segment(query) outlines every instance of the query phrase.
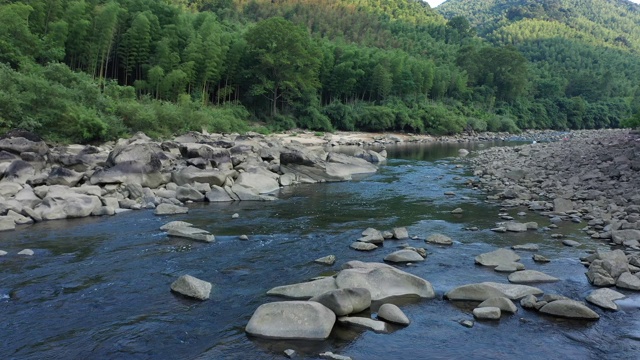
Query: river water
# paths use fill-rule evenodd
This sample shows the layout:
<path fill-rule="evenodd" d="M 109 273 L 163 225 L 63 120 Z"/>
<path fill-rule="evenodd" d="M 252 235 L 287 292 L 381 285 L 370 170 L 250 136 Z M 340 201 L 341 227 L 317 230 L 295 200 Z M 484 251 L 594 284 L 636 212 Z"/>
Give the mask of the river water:
<path fill-rule="evenodd" d="M 541 270 L 562 280 L 537 286 L 545 291 L 583 300 L 591 289 L 578 258 L 588 249 L 607 249 L 578 230 L 585 225 L 565 224 L 552 232 L 540 230 L 521 234 L 498 234 L 488 231 L 498 220 L 499 206 L 485 202 L 483 193 L 463 186 L 469 170 L 456 167 L 458 144 L 433 144 L 387 148 L 391 160 L 376 174 L 350 182 L 302 185 L 281 189 L 278 200 L 266 203 L 192 204 L 189 214 L 160 218 L 145 210 L 106 217 L 47 222 L 0 234 L 0 249 L 10 252 L 0 259 L 0 359 L 283 359 L 283 349 L 294 348 L 300 359 L 316 359 L 319 352 L 331 351 L 360 359 L 560 359 L 636 359 L 640 350 L 640 298 L 629 292 L 620 312 L 596 311 L 602 316 L 598 322 L 571 321 L 551 318 L 523 309 L 496 322 L 477 322 L 473 328 L 465 328 L 457 322 L 473 318 L 469 304 L 457 304 L 441 299 L 445 292 L 458 285 L 486 281 L 507 282 L 506 275 L 474 265 L 474 256 L 501 247 L 532 242 L 540 245 L 539 253 L 553 260 L 548 264 L 535 264 L 529 252 L 519 252 L 527 269 Z M 243 330 L 254 310 L 265 302 L 281 300 L 264 294 L 271 287 L 304 281 L 317 276 L 335 273 L 348 260 L 378 261 L 404 243 L 428 248 L 428 257 L 423 263 L 399 268 L 431 281 L 438 298 L 400 304 L 412 323 L 389 334 L 336 327 L 329 340 L 320 342 L 267 341 L 248 337 Z M 348 247 L 367 226 L 383 230 L 402 225 L 421 240 L 386 241 L 384 247 L 368 253 L 357 252 Z M 211 299 L 200 303 L 171 293 L 168 285 L 179 276 L 186 273 L 213 283 Z M 158 227 L 171 220 L 186 220 L 216 235 L 216 243 L 208 244 L 167 237 Z M 450 248 L 425 244 L 422 239 L 435 232 L 446 234 L 456 241 Z M 550 233 L 562 233 L 584 245 L 577 248 L 565 247 Z M 313 259 L 334 253 L 338 260 L 334 266 L 314 264 Z M 537 221 L 541 227 L 549 224 L 546 218 L 530 213 L 521 221 Z M 26 247 L 36 251 L 32 258 L 15 254 Z M 449 214 L 456 206 L 466 210 L 462 215 Z M 249 235 L 249 241 L 238 240 L 240 234 Z M 478 226 L 480 231 L 465 231 L 469 226 Z M 445 191 L 454 191 L 456 196 L 444 196 Z M 508 210 L 515 217 L 520 208 Z"/>

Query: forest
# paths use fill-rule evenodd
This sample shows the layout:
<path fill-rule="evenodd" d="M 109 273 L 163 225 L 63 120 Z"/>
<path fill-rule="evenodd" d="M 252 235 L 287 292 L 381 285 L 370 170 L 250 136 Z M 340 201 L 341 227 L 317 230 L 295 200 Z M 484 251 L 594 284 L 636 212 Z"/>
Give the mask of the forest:
<path fill-rule="evenodd" d="M 577 129 L 640 125 L 640 7 L 624 0 L 494 0 L 490 1 L 450 0 L 435 10 L 420 0 L 36 0 L 19 1 L 5 0 L 0 1 L 0 134 L 11 129 L 26 129 L 51 141 L 88 143 L 110 140 L 139 131 L 160 139 L 187 131 L 233 132 L 246 131 L 268 132 L 299 128 L 321 131 L 349 130 L 452 134 L 468 131 L 519 131 L 525 129 Z"/>

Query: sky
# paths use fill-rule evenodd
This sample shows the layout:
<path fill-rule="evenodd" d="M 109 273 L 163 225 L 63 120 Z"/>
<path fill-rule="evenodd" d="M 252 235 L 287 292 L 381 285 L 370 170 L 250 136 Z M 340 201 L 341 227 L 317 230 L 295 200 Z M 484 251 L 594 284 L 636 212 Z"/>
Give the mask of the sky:
<path fill-rule="evenodd" d="M 444 2 L 446 0 L 426 0 L 432 8 L 435 7 L 440 4 Z M 632 2 L 636 3 L 640 3 L 640 0 L 629 0 Z"/>

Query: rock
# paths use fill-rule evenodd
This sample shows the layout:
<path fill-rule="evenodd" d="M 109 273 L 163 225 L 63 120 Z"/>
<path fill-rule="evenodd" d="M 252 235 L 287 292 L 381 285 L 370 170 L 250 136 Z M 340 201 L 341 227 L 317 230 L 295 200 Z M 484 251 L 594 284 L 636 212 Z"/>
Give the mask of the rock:
<path fill-rule="evenodd" d="M 6 251 L 2 250 L 0 250 L 0 256 L 6 256 L 8 253 Z"/>
<path fill-rule="evenodd" d="M 559 281 L 559 279 L 541 272 L 533 270 L 524 270 L 511 273 L 508 278 L 509 282 L 513 283 L 522 284 L 535 283 L 548 282 L 552 282 Z"/>
<path fill-rule="evenodd" d="M 102 206 L 100 199 L 96 196 L 78 194 L 65 187 L 56 187 L 52 186 L 49 190 L 46 196 L 40 204 L 33 209 L 43 220 L 52 220 L 70 218 L 85 217 L 91 215 L 92 212 Z"/>
<path fill-rule="evenodd" d="M 402 227 L 392 228 L 393 237 L 396 239 L 401 240 L 409 238 L 408 232 L 406 228 Z"/>
<path fill-rule="evenodd" d="M 384 261 L 398 263 L 413 262 L 417 262 L 424 261 L 424 258 L 415 251 L 411 250 L 403 249 L 404 250 L 399 250 L 392 253 L 388 255 L 384 258 Z"/>
<path fill-rule="evenodd" d="M 468 155 L 469 153 L 470 152 L 466 149 L 459 149 L 458 152 L 459 156 L 463 157 Z"/>
<path fill-rule="evenodd" d="M 606 309 L 617 311 L 619 306 L 613 301 L 620 299 L 627 297 L 626 296 L 614 290 L 607 288 L 603 288 L 592 291 L 586 298 L 587 301 L 593 304 Z"/>
<path fill-rule="evenodd" d="M 191 227 L 178 227 L 172 228 L 167 230 L 167 234 L 170 236 L 190 239 L 193 240 L 207 242 L 214 242 L 216 237 L 208 232 L 208 231 Z"/>
<path fill-rule="evenodd" d="M 468 328 L 472 328 L 474 326 L 474 322 L 470 320 L 464 320 L 459 322 L 460 324 Z"/>
<path fill-rule="evenodd" d="M 536 222 L 528 222 L 526 223 L 525 223 L 527 230 L 537 230 L 538 228 L 538 223 Z"/>
<path fill-rule="evenodd" d="M 183 202 L 188 201 L 194 201 L 199 202 L 205 200 L 205 196 L 199 191 L 189 184 L 184 185 L 176 187 L 178 188 L 175 190 L 176 194 L 176 199 Z"/>
<path fill-rule="evenodd" d="M 350 245 L 350 248 L 360 251 L 370 251 L 378 248 L 379 247 L 371 243 L 368 243 L 357 241 Z"/>
<path fill-rule="evenodd" d="M 506 227 L 498 227 L 490 229 L 492 231 L 499 233 L 505 233 L 507 231 Z"/>
<path fill-rule="evenodd" d="M 377 167 L 368 161 L 367 160 L 344 154 L 334 152 L 330 152 L 327 157 L 325 165 L 325 172 L 330 176 L 346 179 L 351 179 L 352 175 L 374 173 L 377 171 Z"/>
<path fill-rule="evenodd" d="M 160 227 L 160 230 L 165 231 L 167 231 L 171 229 L 187 227 L 193 227 L 193 224 L 183 221 L 172 221 Z"/>
<path fill-rule="evenodd" d="M 460 208 L 457 208 L 453 210 L 449 213 L 454 214 L 461 214 L 465 211 L 464 210 Z"/>
<path fill-rule="evenodd" d="M 481 308 L 476 308 L 473 310 L 473 314 L 476 319 L 483 320 L 499 320 L 501 316 L 501 311 L 499 308 L 495 307 L 483 307 Z"/>
<path fill-rule="evenodd" d="M 539 246 L 537 244 L 533 244 L 529 243 L 527 244 L 515 245 L 511 247 L 514 250 L 535 251 L 537 251 L 539 250 Z"/>
<path fill-rule="evenodd" d="M 553 208 L 554 212 L 559 213 L 565 213 L 574 210 L 574 206 L 571 200 L 560 198 L 555 198 L 553 202 Z"/>
<path fill-rule="evenodd" d="M 336 277 L 336 285 L 340 288 L 365 288 L 369 290 L 373 301 L 380 301 L 396 297 L 415 297 L 431 299 L 435 297 L 435 293 L 430 283 L 424 279 L 389 266 L 387 267 L 355 268 L 342 270 Z"/>
<path fill-rule="evenodd" d="M 171 204 L 163 203 L 159 205 L 155 208 L 154 214 L 157 215 L 168 215 L 181 214 L 188 213 L 189 209 L 187 207 L 183 207 Z"/>
<path fill-rule="evenodd" d="M 596 286 L 610 286 L 615 285 L 616 280 L 610 275 L 608 271 L 604 269 L 602 260 L 598 259 L 593 261 L 590 265 L 586 275 L 591 283 Z"/>
<path fill-rule="evenodd" d="M 294 299 L 304 299 L 306 300 L 333 290 L 337 290 L 338 288 L 336 281 L 333 277 L 328 277 L 317 280 L 294 284 L 275 287 L 271 289 L 266 293 L 269 295 L 281 296 Z"/>
<path fill-rule="evenodd" d="M 313 297 L 309 301 L 319 302 L 334 312 L 338 316 L 342 316 L 363 311 L 371 306 L 371 295 L 368 289 L 360 288 L 346 288 L 344 289 L 332 290 Z"/>
<path fill-rule="evenodd" d="M 538 254 L 534 254 L 532 257 L 532 259 L 536 262 L 543 263 L 547 263 L 551 261 L 547 258 L 543 256 Z"/>
<path fill-rule="evenodd" d="M 84 175 L 83 173 L 76 172 L 72 170 L 62 167 L 54 167 L 49 174 L 46 181 L 46 185 L 62 185 L 66 186 L 73 187 L 77 185 Z"/>
<path fill-rule="evenodd" d="M 4 231 L 15 230 L 16 226 L 14 219 L 8 216 L 0 216 L 0 231 Z"/>
<path fill-rule="evenodd" d="M 578 242 L 573 240 L 566 239 L 562 241 L 563 245 L 571 247 L 576 247 L 582 245 L 582 244 Z"/>
<path fill-rule="evenodd" d="M 171 179 L 179 186 L 187 184 L 192 184 L 195 182 L 202 183 L 206 183 L 213 187 L 214 186 L 223 186 L 230 173 L 216 169 L 203 170 L 193 166 L 187 166 L 174 173 L 173 171 Z"/>
<path fill-rule="evenodd" d="M 329 256 L 322 257 L 315 260 L 313 261 L 316 263 L 328 265 L 332 265 L 334 264 L 336 260 L 336 256 L 334 255 L 327 255 Z"/>
<path fill-rule="evenodd" d="M 254 313 L 246 326 L 245 331 L 252 335 L 264 338 L 277 339 L 320 340 L 326 339 L 330 334 L 336 320 L 336 316 L 332 311 L 321 304 L 316 302 L 304 301 L 287 301 L 283 302 L 274 302 L 261 305 Z"/>
<path fill-rule="evenodd" d="M 30 249 L 24 249 L 17 253 L 19 255 L 32 256 L 34 255 L 34 251 Z"/>
<path fill-rule="evenodd" d="M 528 295 L 538 295 L 543 293 L 543 291 L 534 287 L 523 285 L 506 284 L 491 282 L 484 282 L 482 283 L 470 284 L 457 287 L 449 291 L 445 295 L 445 297 L 451 300 L 472 301 L 484 301 L 490 298 L 497 297 L 505 297 L 512 300 L 519 299 Z"/>
<path fill-rule="evenodd" d="M 546 314 L 562 317 L 581 319 L 595 320 L 599 319 L 599 315 L 582 303 L 574 300 L 557 300 L 544 305 L 539 311 Z"/>
<path fill-rule="evenodd" d="M 226 189 L 219 186 L 213 185 L 210 191 L 205 194 L 206 201 L 213 202 L 228 202 L 238 200 L 235 196 L 233 198 Z"/>
<path fill-rule="evenodd" d="M 398 306 L 388 303 L 384 303 L 386 304 L 381 305 L 379 309 L 377 314 L 378 318 L 382 319 L 382 320 L 396 324 L 402 325 L 406 326 L 410 324 L 410 321 L 406 315 L 402 311 Z"/>
<path fill-rule="evenodd" d="M 383 333 L 387 332 L 387 326 L 385 322 L 374 320 L 369 318 L 359 317 L 338 317 L 338 322 L 344 325 L 354 326 L 364 328 L 379 333 Z"/>
<path fill-rule="evenodd" d="M 190 297 L 201 300 L 205 300 L 209 299 L 210 293 L 212 288 L 212 284 L 208 282 L 201 280 L 189 275 L 182 275 L 175 281 L 171 285 L 171 290 L 175 292 L 179 293 L 185 296 Z"/>
<path fill-rule="evenodd" d="M 599 260 L 602 260 L 602 267 L 612 278 L 616 279 L 622 274 L 629 271 L 628 264 L 628 260 L 625 254 L 622 250 L 618 249 L 613 251 L 608 252 L 604 252 L 598 253 Z"/>
<path fill-rule="evenodd" d="M 246 235 L 241 235 L 237 238 L 239 238 L 239 240 L 243 240 L 244 241 L 249 240 L 248 236 Z"/>
<path fill-rule="evenodd" d="M 510 232 L 526 232 L 528 228 L 526 224 L 517 222 L 507 222 L 505 225 L 506 230 Z"/>
<path fill-rule="evenodd" d="M 11 137 L 9 138 L 0 139 L 0 150 L 4 150 L 19 155 L 26 152 L 32 152 L 40 155 L 44 155 L 48 152 L 49 148 L 44 141 L 32 141 L 26 138 L 22 137 Z"/>
<path fill-rule="evenodd" d="M 234 219 L 236 219 L 240 217 L 241 216 L 237 213 L 233 213 L 235 214 L 232 214 L 231 218 Z"/>
<path fill-rule="evenodd" d="M 493 297 L 495 298 L 490 298 L 484 301 L 477 306 L 477 308 L 494 307 L 499 308 L 502 312 L 517 313 L 517 308 L 513 302 L 509 299 L 504 297 Z"/>
<path fill-rule="evenodd" d="M 441 245 L 450 245 L 453 243 L 452 239 L 447 236 L 440 234 L 433 234 L 424 240 L 427 241 L 425 242 Z"/>
<path fill-rule="evenodd" d="M 634 290 L 640 290 L 640 279 L 629 272 L 626 272 L 621 274 L 618 278 L 616 282 L 616 287 L 625 289 Z"/>
<path fill-rule="evenodd" d="M 280 186 L 276 179 L 272 177 L 267 176 L 263 174 L 253 173 L 244 172 L 239 175 L 234 184 L 242 185 L 251 188 L 256 189 L 258 193 L 262 194 L 265 193 L 269 193 L 274 191 L 279 190 Z"/>
<path fill-rule="evenodd" d="M 517 271 L 524 270 L 525 266 L 521 263 L 517 262 L 511 262 L 509 263 L 504 263 L 499 265 L 494 268 L 494 271 L 499 272 L 507 273 L 511 273 Z"/>
<path fill-rule="evenodd" d="M 447 191 L 443 193 L 445 194 L 443 195 L 450 196 L 455 196 L 455 193 L 451 191 Z"/>
<path fill-rule="evenodd" d="M 614 243 L 619 245 L 625 242 L 636 241 L 640 241 L 640 230 L 634 229 L 625 229 L 623 230 L 615 230 L 611 232 L 611 237 Z"/>
<path fill-rule="evenodd" d="M 318 355 L 322 358 L 333 360 L 352 360 L 352 358 L 347 356 L 336 354 L 333 353 L 329 351 L 321 353 Z"/>
<path fill-rule="evenodd" d="M 91 216 L 110 216 L 115 215 L 116 211 L 117 210 L 110 206 L 102 206 L 98 208 L 97 208 L 92 211 Z"/>
<path fill-rule="evenodd" d="M 289 358 L 293 358 L 296 354 L 295 350 L 291 349 L 286 349 L 285 351 L 284 349 L 284 354 Z"/>
<path fill-rule="evenodd" d="M 520 304 L 523 308 L 532 309 L 536 309 L 536 305 L 538 301 L 537 298 L 533 295 L 528 295 L 526 296 L 520 300 Z"/>
<path fill-rule="evenodd" d="M 504 249 L 499 249 L 494 251 L 487 253 L 482 254 L 475 257 L 475 262 L 480 265 L 493 267 L 497 266 L 501 264 L 515 262 L 520 260 L 520 256 L 514 252 L 510 250 Z"/>

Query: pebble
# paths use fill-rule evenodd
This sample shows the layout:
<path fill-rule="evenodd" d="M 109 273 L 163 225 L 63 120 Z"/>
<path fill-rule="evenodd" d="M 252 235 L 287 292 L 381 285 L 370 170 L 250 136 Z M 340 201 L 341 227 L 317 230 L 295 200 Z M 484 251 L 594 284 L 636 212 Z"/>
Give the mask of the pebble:
<path fill-rule="evenodd" d="M 234 213 L 231 217 L 233 219 L 239 218 L 240 215 L 238 213 Z"/>

